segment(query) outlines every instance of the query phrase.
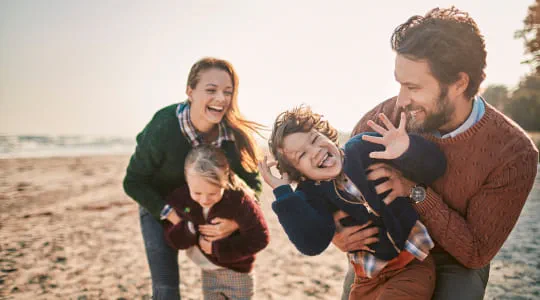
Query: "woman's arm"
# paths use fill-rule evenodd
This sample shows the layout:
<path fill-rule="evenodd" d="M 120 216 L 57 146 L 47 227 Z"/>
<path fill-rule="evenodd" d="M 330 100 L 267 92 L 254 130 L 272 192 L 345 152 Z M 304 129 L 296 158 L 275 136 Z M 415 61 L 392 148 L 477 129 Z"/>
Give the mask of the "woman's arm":
<path fill-rule="evenodd" d="M 160 130 L 162 126 L 159 125 L 160 120 L 154 118 L 137 137 L 137 144 L 135 152 L 131 157 L 123 183 L 124 189 L 127 194 L 142 206 L 146 208 L 157 220 L 161 210 L 165 205 L 165 201 L 161 196 L 150 184 L 155 172 L 161 165 L 164 155 L 161 147 Z"/>

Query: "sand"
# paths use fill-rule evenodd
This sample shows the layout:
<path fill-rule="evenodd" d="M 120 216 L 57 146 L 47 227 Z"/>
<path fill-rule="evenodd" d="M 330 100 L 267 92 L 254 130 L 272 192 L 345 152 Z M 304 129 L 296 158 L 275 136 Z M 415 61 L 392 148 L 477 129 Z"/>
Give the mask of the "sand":
<path fill-rule="evenodd" d="M 0 159 L 0 299 L 150 299 L 151 291 L 150 277 L 140 231 L 137 204 L 123 193 L 122 182 L 129 156 L 108 156 L 20 159 Z M 266 185 L 262 197 L 262 206 L 271 231 L 271 244 L 256 257 L 256 299 L 339 299 L 342 289 L 342 281 L 347 268 L 346 256 L 332 245 L 319 257 L 310 257 L 299 254 L 289 242 L 270 207 L 273 198 L 270 188 Z M 532 209 L 525 210 L 516 229 L 492 265 L 492 271 L 486 299 L 514 297 L 525 299 L 540 297 L 539 289 L 538 232 L 539 193 L 535 192 L 533 201 L 529 199 L 528 204 Z M 182 299 L 201 299 L 200 270 L 181 253 L 179 257 L 180 265 Z M 535 187 L 540 188 L 538 180 Z"/>

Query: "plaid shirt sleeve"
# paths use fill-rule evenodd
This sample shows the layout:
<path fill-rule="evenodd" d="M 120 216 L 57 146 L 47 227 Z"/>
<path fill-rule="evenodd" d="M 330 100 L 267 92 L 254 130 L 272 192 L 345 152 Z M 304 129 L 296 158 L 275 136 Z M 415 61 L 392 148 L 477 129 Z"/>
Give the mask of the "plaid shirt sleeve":
<path fill-rule="evenodd" d="M 430 250 L 434 247 L 434 243 L 431 238 L 425 226 L 418 220 L 410 232 L 409 237 L 405 244 L 404 249 L 412 254 L 417 260 L 423 261 L 428 255 Z M 372 253 L 365 251 L 360 251 L 348 254 L 349 260 L 353 263 L 361 267 L 366 277 L 372 278 L 378 274 L 388 263 L 388 261 L 382 260 L 376 257 Z"/>

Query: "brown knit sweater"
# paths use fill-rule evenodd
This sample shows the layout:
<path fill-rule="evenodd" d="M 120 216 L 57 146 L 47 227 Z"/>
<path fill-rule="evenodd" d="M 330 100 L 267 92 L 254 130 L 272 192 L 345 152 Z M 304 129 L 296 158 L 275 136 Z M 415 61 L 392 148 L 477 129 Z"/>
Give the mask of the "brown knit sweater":
<path fill-rule="evenodd" d="M 479 268 L 489 263 L 500 249 L 515 225 L 534 182 L 537 170 L 538 150 L 528 136 L 517 124 L 485 102 L 485 115 L 474 125 L 464 132 L 452 138 L 441 139 L 428 134 L 424 136 L 440 145 L 447 158 L 447 169 L 445 175 L 436 181 L 429 187 L 425 201 L 414 206 L 437 246 L 433 251 L 446 251 L 468 268 Z M 366 114 L 357 124 L 353 131 L 353 135 L 367 131 L 373 131 L 367 124 L 368 120 L 378 121 L 377 114 L 383 112 L 397 125 L 400 110 L 396 107 L 396 97 L 385 101 Z"/>

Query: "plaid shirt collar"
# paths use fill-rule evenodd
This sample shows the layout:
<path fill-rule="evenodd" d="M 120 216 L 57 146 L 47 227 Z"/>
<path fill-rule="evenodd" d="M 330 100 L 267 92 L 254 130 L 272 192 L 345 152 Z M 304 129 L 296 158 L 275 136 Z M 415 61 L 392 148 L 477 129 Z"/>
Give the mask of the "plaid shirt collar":
<path fill-rule="evenodd" d="M 191 121 L 190 116 L 190 105 L 188 101 L 178 104 L 176 112 L 179 122 L 180 128 L 182 132 L 188 139 L 193 147 L 203 144 L 203 135 L 196 129 Z M 218 138 L 210 144 L 219 147 L 220 147 L 224 141 L 234 141 L 234 136 L 227 127 L 223 121 L 218 124 L 219 129 Z"/>

